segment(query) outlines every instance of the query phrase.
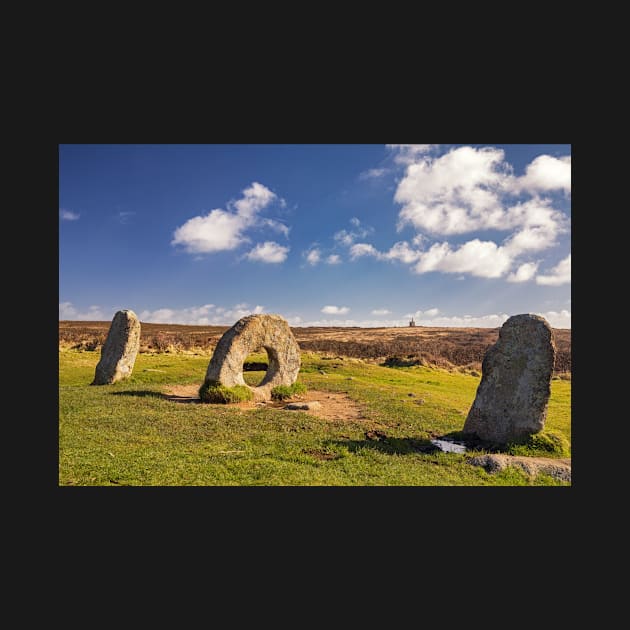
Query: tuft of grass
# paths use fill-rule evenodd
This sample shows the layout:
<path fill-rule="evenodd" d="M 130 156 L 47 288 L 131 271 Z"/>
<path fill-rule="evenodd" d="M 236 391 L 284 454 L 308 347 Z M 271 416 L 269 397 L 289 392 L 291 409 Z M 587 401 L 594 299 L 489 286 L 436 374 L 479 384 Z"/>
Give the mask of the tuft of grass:
<path fill-rule="evenodd" d="M 292 397 L 292 396 L 305 393 L 307 390 L 306 386 L 302 383 L 296 382 L 289 386 L 284 385 L 280 385 L 275 387 L 271 390 L 271 396 L 273 400 L 284 400 Z"/>
<path fill-rule="evenodd" d="M 551 431 L 544 431 L 537 434 L 532 435 L 522 444 L 511 444 L 507 446 L 506 451 L 510 454 L 514 455 L 535 456 L 551 456 L 564 457 L 569 456 L 571 451 L 570 444 L 566 437 L 557 432 Z"/>
<path fill-rule="evenodd" d="M 203 383 L 199 390 L 199 396 L 202 402 L 208 403 L 223 404 L 235 403 L 247 401 L 253 399 L 253 392 L 247 387 L 242 385 L 238 385 L 231 387 L 226 387 L 215 381 L 208 381 Z"/>

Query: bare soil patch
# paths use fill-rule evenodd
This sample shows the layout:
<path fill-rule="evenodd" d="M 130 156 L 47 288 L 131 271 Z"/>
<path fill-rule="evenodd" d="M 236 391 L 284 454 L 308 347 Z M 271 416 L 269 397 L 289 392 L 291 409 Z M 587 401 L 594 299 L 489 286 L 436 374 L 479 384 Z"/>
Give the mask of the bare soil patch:
<path fill-rule="evenodd" d="M 295 414 L 306 413 L 331 421 L 363 421 L 368 420 L 359 405 L 344 393 L 311 390 L 302 395 L 294 397 L 285 401 L 269 401 L 259 402 L 249 401 L 227 405 L 243 409 L 270 408 L 283 409 L 291 402 L 307 402 L 316 401 L 320 402 L 321 407 L 315 410 L 304 411 L 296 410 Z M 167 400 L 179 403 L 200 403 L 198 392 L 200 385 L 170 385 L 165 387 L 162 392 Z"/>

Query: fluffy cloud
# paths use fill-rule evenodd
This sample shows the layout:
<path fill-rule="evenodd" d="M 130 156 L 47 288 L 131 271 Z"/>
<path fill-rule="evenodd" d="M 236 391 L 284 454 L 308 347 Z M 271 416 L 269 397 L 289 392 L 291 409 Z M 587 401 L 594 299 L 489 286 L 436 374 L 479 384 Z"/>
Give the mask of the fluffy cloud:
<path fill-rule="evenodd" d="M 282 246 L 275 242 L 271 241 L 265 241 L 267 242 L 257 244 L 254 248 L 247 253 L 246 256 L 249 260 L 267 263 L 281 263 L 286 259 L 290 248 L 288 247 Z"/>
<path fill-rule="evenodd" d="M 376 309 L 371 311 L 371 314 L 375 315 L 379 315 L 379 316 L 391 314 L 391 311 L 387 309 Z"/>
<path fill-rule="evenodd" d="M 558 158 L 547 155 L 540 155 L 529 164 L 526 169 L 525 175 L 519 178 L 514 182 L 514 188 L 519 191 L 538 192 L 557 190 L 562 190 L 568 194 L 571 192 L 571 156 L 565 156 Z"/>
<path fill-rule="evenodd" d="M 321 252 L 318 248 L 314 248 L 307 251 L 303 254 L 310 265 L 315 266 L 320 262 L 321 258 Z"/>
<path fill-rule="evenodd" d="M 235 305 L 231 308 L 220 307 L 210 304 L 180 309 L 162 308 L 153 311 L 145 310 L 138 314 L 140 321 L 150 323 L 162 323 L 196 325 L 231 325 L 246 315 L 264 313 L 264 307 L 259 305 L 251 308 L 245 303 Z"/>
<path fill-rule="evenodd" d="M 434 234 L 454 234 L 470 232 L 478 229 L 495 227 L 504 214 L 497 194 L 504 187 L 507 176 L 503 150 L 493 148 L 474 148 L 465 146 L 452 150 L 436 159 L 426 157 L 410 164 L 396 191 L 394 199 L 403 206 L 399 216 L 401 226 L 409 223 L 418 228 Z"/>
<path fill-rule="evenodd" d="M 390 249 L 379 257 L 385 260 L 397 260 L 406 264 L 410 264 L 418 260 L 421 256 L 421 252 L 414 250 L 405 240 L 394 244 Z"/>
<path fill-rule="evenodd" d="M 559 285 L 571 283 L 571 253 L 561 261 L 545 275 L 540 275 L 536 276 L 536 283 L 542 285 L 558 286 Z"/>
<path fill-rule="evenodd" d="M 505 274 L 512 265 L 512 260 L 504 248 L 497 246 L 493 241 L 482 241 L 475 239 L 465 243 L 454 250 L 447 242 L 434 244 L 428 251 L 422 253 L 417 263 L 413 269 L 416 273 L 420 274 L 432 271 L 440 271 L 448 273 L 469 273 L 474 276 L 490 278 L 498 278 Z"/>
<path fill-rule="evenodd" d="M 369 256 L 381 261 L 397 261 L 412 266 L 413 271 L 420 274 L 435 271 L 444 273 L 469 274 L 479 277 L 494 278 L 507 277 L 510 282 L 524 282 L 533 278 L 538 264 L 518 259 L 530 253 L 546 250 L 558 244 L 558 236 L 570 230 L 570 219 L 565 213 L 553 207 L 552 199 L 540 197 L 538 193 L 552 191 L 570 191 L 570 156 L 556 158 L 546 155 L 539 156 L 529 164 L 523 177 L 514 177 L 511 165 L 505 161 L 504 151 L 493 147 L 477 148 L 466 146 L 455 148 L 436 158 L 435 145 L 387 145 L 402 157 L 400 163 L 405 165 L 404 175 L 399 182 L 394 198 L 402 207 L 399 213 L 398 230 L 408 225 L 432 235 L 453 235 L 490 230 L 510 232 L 501 243 L 477 238 L 455 245 L 445 241 L 434 242 L 429 247 L 426 234 L 417 233 L 411 241 L 398 241 L 387 251 L 379 251 L 369 242 L 357 242 L 359 234 L 342 230 L 335 235 L 337 242 L 348 247 L 351 260 Z M 566 276 L 561 270 L 541 277 L 540 284 L 562 284 Z M 532 198 L 517 197 L 525 193 L 532 194 Z"/>
<path fill-rule="evenodd" d="M 525 263 L 519 266 L 517 270 L 507 276 L 506 281 L 513 283 L 519 283 L 528 281 L 533 278 L 537 270 L 539 263 L 529 262 L 531 263 Z"/>
<path fill-rule="evenodd" d="M 401 262 L 409 264 L 415 262 L 421 257 L 422 253 L 418 250 L 414 250 L 406 241 L 396 242 L 387 252 L 379 252 L 373 245 L 366 243 L 355 243 L 350 248 L 350 255 L 352 260 L 366 256 L 370 256 L 380 260 L 398 260 Z"/>
<path fill-rule="evenodd" d="M 550 311 L 543 313 L 536 313 L 546 319 L 553 328 L 571 328 L 571 312 L 567 310 L 562 310 L 559 312 L 554 311 Z"/>
<path fill-rule="evenodd" d="M 340 256 L 336 254 L 330 254 L 326 259 L 326 263 L 330 265 L 336 265 L 341 263 L 342 262 Z"/>
<path fill-rule="evenodd" d="M 79 219 L 80 218 L 80 214 L 64 209 L 59 209 L 59 215 L 61 220 L 70 221 L 74 221 Z"/>
<path fill-rule="evenodd" d="M 211 210 L 207 215 L 193 217 L 175 230 L 171 244 L 175 246 L 183 246 L 188 253 L 211 253 L 233 249 L 251 240 L 245 235 L 246 231 L 254 228 L 269 227 L 288 236 L 288 227 L 281 223 L 272 219 L 262 219 L 257 216 L 259 212 L 277 199 L 277 195 L 259 182 L 255 182 L 248 188 L 244 189 L 242 198 L 228 203 L 228 210 L 218 209 Z"/>
<path fill-rule="evenodd" d="M 110 316 L 106 316 L 100 306 L 94 305 L 90 306 L 88 310 L 81 312 L 75 308 L 71 302 L 63 302 L 59 304 L 59 320 L 93 321 L 103 321 L 111 318 Z"/>
<path fill-rule="evenodd" d="M 524 252 L 544 249 L 551 240 L 550 235 L 537 228 L 525 228 L 505 241 L 503 245 L 498 245 L 492 241 L 484 241 L 474 239 L 456 247 L 447 242 L 434 243 L 428 250 L 415 249 L 406 241 L 397 242 L 386 252 L 380 252 L 370 243 L 355 243 L 350 248 L 350 257 L 353 261 L 363 257 L 372 257 L 382 261 L 399 261 L 406 264 L 413 264 L 412 270 L 419 275 L 430 272 L 455 273 L 467 273 L 477 277 L 498 278 L 509 272 L 518 256 Z M 532 267 L 533 263 L 526 263 L 510 276 L 510 282 L 520 282 L 531 278 L 537 269 L 537 264 Z M 524 276 L 529 272 L 529 277 Z"/>
<path fill-rule="evenodd" d="M 329 305 L 322 307 L 321 312 L 326 314 L 341 315 L 346 314 L 350 311 L 349 307 L 344 306 L 340 307 L 332 305 Z"/>
<path fill-rule="evenodd" d="M 350 246 L 350 256 L 352 260 L 365 256 L 373 256 L 379 258 L 381 255 L 376 249 L 373 245 L 364 243 L 358 243 Z"/>
<path fill-rule="evenodd" d="M 562 213 L 552 209 L 548 200 L 533 199 L 527 203 L 514 206 L 510 201 L 510 195 L 523 191 L 532 192 L 570 187 L 570 157 L 556 159 L 549 156 L 539 156 L 529 165 L 525 176 L 518 178 L 513 177 L 511 166 L 506 162 L 503 150 L 491 147 L 477 148 L 465 146 L 454 149 L 435 159 L 424 155 L 409 165 L 395 192 L 395 201 L 402 205 L 399 217 L 399 229 L 408 224 L 432 234 L 460 234 L 485 229 L 508 230 L 525 225 L 534 226 L 542 222 L 546 227 L 563 219 Z M 565 175 L 566 168 L 569 174 L 568 185 Z"/>
<path fill-rule="evenodd" d="M 258 212 L 271 203 L 277 197 L 273 192 L 263 185 L 257 182 L 253 182 L 251 186 L 243 191 L 243 197 L 240 199 L 229 204 L 236 208 L 238 215 L 244 217 L 252 217 Z"/>

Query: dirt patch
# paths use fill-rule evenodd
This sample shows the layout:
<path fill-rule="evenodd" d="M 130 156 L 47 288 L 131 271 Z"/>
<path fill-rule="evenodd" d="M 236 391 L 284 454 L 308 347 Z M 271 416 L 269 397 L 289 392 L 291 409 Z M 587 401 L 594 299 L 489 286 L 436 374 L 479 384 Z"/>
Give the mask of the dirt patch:
<path fill-rule="evenodd" d="M 357 403 L 343 393 L 311 390 L 302 395 L 294 397 L 285 401 L 270 401 L 258 402 L 250 401 L 226 405 L 243 409 L 253 409 L 266 408 L 283 409 L 291 402 L 306 402 L 317 401 L 322 405 L 319 409 L 306 411 L 298 410 L 292 412 L 297 414 L 306 413 L 330 421 L 364 421 L 368 420 Z M 198 392 L 200 384 L 193 385 L 172 385 L 164 387 L 163 392 L 167 400 L 180 403 L 200 403 Z"/>
<path fill-rule="evenodd" d="M 326 392 L 313 390 L 307 392 L 303 395 L 297 396 L 291 399 L 291 402 L 305 402 L 318 401 L 322 406 L 314 410 L 303 411 L 299 410 L 293 413 L 307 413 L 326 420 L 333 421 L 365 421 L 367 418 L 357 403 L 343 393 L 333 392 Z M 278 408 L 284 408 L 289 401 L 279 402 L 272 401 L 265 406 L 270 406 Z"/>

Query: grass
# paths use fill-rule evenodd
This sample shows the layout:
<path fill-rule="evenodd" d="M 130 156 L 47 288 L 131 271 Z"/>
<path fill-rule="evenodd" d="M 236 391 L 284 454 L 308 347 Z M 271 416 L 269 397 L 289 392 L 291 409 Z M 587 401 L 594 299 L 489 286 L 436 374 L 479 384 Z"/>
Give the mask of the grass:
<path fill-rule="evenodd" d="M 306 386 L 302 383 L 297 381 L 289 386 L 285 385 L 281 385 L 274 387 L 271 391 L 271 398 L 274 400 L 285 400 L 290 398 L 296 395 L 303 394 L 307 391 Z"/>
<path fill-rule="evenodd" d="M 238 385 L 230 387 L 226 387 L 215 381 L 208 381 L 203 383 L 199 390 L 199 396 L 202 402 L 206 403 L 223 404 L 237 403 L 247 401 L 253 399 L 253 392 L 247 387 L 242 385 Z"/>
<path fill-rule="evenodd" d="M 431 438 L 461 430 L 480 379 L 467 374 L 423 367 L 389 368 L 350 359 L 323 360 L 318 354 L 304 353 L 300 381 L 310 390 L 344 392 L 362 408 L 364 419 L 352 421 L 328 421 L 306 413 L 277 409 L 221 405 L 181 404 L 167 399 L 162 392 L 166 385 L 202 385 L 209 357 L 178 354 L 138 354 L 132 378 L 105 386 L 90 386 L 101 353 L 66 350 L 59 352 L 59 485 L 528 485 L 568 485 L 543 475 L 531 480 L 522 471 L 510 468 L 494 475 L 466 463 L 466 456 L 452 453 L 423 453 L 420 447 Z M 545 431 L 561 437 L 571 445 L 571 381 L 557 380 L 551 383 L 552 392 Z M 522 446 L 519 454 L 550 456 L 546 443 Z M 246 383 L 258 384 L 264 372 L 245 372 Z M 365 432 L 379 429 L 386 439 L 368 439 Z"/>

